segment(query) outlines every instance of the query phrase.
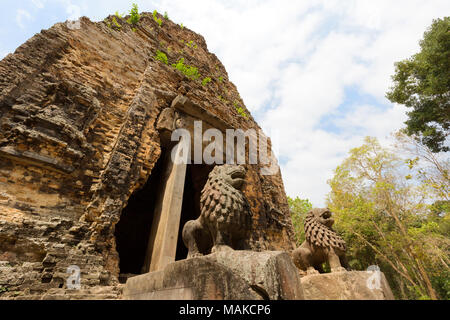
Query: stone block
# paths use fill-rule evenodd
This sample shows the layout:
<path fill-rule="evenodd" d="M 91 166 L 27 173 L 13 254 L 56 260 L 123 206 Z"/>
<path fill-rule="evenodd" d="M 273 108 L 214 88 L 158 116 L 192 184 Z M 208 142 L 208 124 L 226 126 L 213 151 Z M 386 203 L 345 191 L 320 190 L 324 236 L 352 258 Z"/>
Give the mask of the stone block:
<path fill-rule="evenodd" d="M 297 300 L 304 299 L 299 276 L 295 266 L 287 253 L 279 252 L 226 251 L 212 254 L 207 256 L 178 261 L 169 265 L 163 270 L 129 278 L 124 289 L 124 298 L 131 300 L 259 300 L 265 299 L 270 300 Z"/>
<path fill-rule="evenodd" d="M 348 272 L 343 272 L 309 275 L 301 278 L 301 282 L 305 299 L 308 300 L 393 300 L 395 299 L 388 283 L 383 273 L 381 272 L 352 271 Z"/>

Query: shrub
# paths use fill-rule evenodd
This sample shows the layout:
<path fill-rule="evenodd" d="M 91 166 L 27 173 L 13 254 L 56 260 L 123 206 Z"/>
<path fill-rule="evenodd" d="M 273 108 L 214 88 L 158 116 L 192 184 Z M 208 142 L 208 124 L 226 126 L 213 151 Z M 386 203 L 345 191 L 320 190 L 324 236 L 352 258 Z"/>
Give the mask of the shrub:
<path fill-rule="evenodd" d="M 212 81 L 213 80 L 209 77 L 205 77 L 207 78 L 204 78 L 202 82 L 202 86 L 204 86 L 208 84 L 208 83 Z"/>
<path fill-rule="evenodd" d="M 122 19 L 124 15 L 125 14 L 121 14 L 117 11 L 116 10 L 115 15 L 116 17 L 120 19 Z"/>
<path fill-rule="evenodd" d="M 119 31 L 122 27 L 118 22 L 115 16 L 112 19 L 112 27 L 118 29 Z"/>
<path fill-rule="evenodd" d="M 184 29 L 184 26 L 182 22 L 180 25 L 181 29 Z"/>
<path fill-rule="evenodd" d="M 223 77 L 221 76 L 218 78 L 219 82 L 223 82 Z"/>
<path fill-rule="evenodd" d="M 164 18 L 167 20 L 169 20 L 169 17 L 167 12 L 164 13 Z"/>
<path fill-rule="evenodd" d="M 164 63 L 167 65 L 168 65 L 168 59 L 167 55 L 163 52 L 159 50 L 157 50 L 156 53 L 155 59 Z"/>
<path fill-rule="evenodd" d="M 172 65 L 172 67 L 173 67 L 181 72 L 187 77 L 194 80 L 199 78 L 201 76 L 200 75 L 197 68 L 192 66 L 186 65 L 184 63 L 184 58 L 182 58 L 178 60 L 177 63 Z"/>
<path fill-rule="evenodd" d="M 128 23 L 132 25 L 136 25 L 140 20 L 140 18 L 141 18 L 139 13 L 138 6 L 135 2 L 134 4 L 133 2 L 132 7 L 129 13 L 130 13 L 130 16 L 126 23 Z"/>
<path fill-rule="evenodd" d="M 155 9 L 153 12 L 153 16 L 154 20 L 159 26 L 160 28 L 162 25 L 162 19 L 158 18 L 157 13 L 157 12 Z"/>

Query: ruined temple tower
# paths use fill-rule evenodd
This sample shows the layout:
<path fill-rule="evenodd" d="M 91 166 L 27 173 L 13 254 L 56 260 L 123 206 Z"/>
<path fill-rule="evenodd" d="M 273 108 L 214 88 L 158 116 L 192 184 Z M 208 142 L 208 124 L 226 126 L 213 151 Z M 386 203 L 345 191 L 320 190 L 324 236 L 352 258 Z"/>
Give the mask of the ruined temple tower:
<path fill-rule="evenodd" d="M 166 19 L 159 25 L 150 13 L 143 13 L 138 25 L 133 27 L 117 17 L 117 26 L 110 17 L 97 23 L 81 17 L 77 29 L 63 22 L 36 35 L 0 62 L 0 286 L 7 289 L 0 292 L 0 298 L 36 299 L 64 297 L 121 299 L 123 283 L 131 276 L 162 268 L 169 263 L 186 258 L 187 250 L 182 243 L 180 233 L 184 222 L 198 217 L 198 197 L 213 166 L 203 162 L 175 168 L 169 161 L 173 145 L 169 139 L 171 130 L 183 126 L 192 131 L 193 121 L 202 121 L 204 129 L 259 129 L 221 63 L 214 54 L 209 52 L 203 37 Z M 246 165 L 244 193 L 249 202 L 253 221 L 247 244 L 252 251 L 276 250 L 287 251 L 295 248 L 289 210 L 280 172 L 272 175 L 261 175 L 261 165 Z M 77 266 L 80 272 L 81 290 L 69 290 L 68 286 L 68 266 Z M 196 67 L 201 77 L 192 79 L 173 67 L 182 57 L 185 65 Z M 156 60 L 158 50 L 166 55 L 169 61 Z M 148 260 L 148 251 L 154 256 Z"/>

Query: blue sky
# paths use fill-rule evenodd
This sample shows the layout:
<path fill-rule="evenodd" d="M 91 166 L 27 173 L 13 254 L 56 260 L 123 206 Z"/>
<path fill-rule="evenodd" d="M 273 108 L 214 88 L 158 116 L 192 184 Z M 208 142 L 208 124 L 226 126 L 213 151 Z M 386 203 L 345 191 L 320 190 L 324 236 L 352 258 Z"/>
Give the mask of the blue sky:
<path fill-rule="evenodd" d="M 378 0 L 311 0 L 295 1 L 263 0 L 230 1 L 208 0 L 111 1 L 43 0 L 1 0 L 0 5 L 0 58 L 11 52 L 33 35 L 59 22 L 82 15 L 97 21 L 116 11 L 125 13 L 135 1 L 142 11 L 167 11 L 171 19 L 188 27 L 204 36 L 210 50 L 221 59 L 247 106 L 268 135 L 272 137 L 280 163 L 286 190 L 289 195 L 309 199 L 317 206 L 322 206 L 329 189 L 327 181 L 351 148 L 361 145 L 365 136 L 374 136 L 387 145 L 391 133 L 401 128 L 406 119 L 404 107 L 390 104 L 383 96 L 390 85 L 390 77 L 394 71 L 393 63 L 414 54 L 419 49 L 418 42 L 433 19 L 450 15 L 450 0 Z"/>

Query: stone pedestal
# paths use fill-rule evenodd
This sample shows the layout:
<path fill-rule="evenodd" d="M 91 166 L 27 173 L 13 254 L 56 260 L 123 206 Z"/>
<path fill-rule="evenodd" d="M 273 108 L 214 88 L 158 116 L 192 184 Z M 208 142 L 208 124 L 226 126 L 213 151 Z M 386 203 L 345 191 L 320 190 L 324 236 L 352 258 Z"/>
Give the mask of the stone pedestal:
<path fill-rule="evenodd" d="M 297 270 L 287 253 L 276 252 L 225 251 L 202 257 L 179 261 L 167 265 L 163 270 L 138 276 L 128 279 L 124 291 L 124 298 L 130 300 L 256 300 L 269 299 L 300 300 L 304 298 Z"/>
<path fill-rule="evenodd" d="M 344 272 L 310 275 L 301 278 L 301 282 L 305 299 L 308 300 L 393 300 L 395 299 L 383 273 L 379 272 L 353 271 L 348 272 Z"/>

